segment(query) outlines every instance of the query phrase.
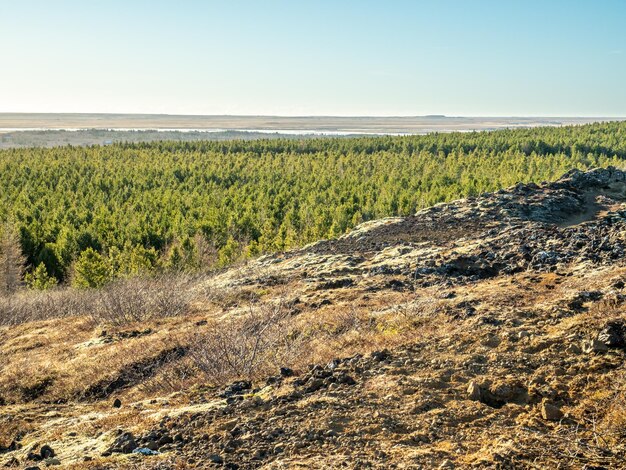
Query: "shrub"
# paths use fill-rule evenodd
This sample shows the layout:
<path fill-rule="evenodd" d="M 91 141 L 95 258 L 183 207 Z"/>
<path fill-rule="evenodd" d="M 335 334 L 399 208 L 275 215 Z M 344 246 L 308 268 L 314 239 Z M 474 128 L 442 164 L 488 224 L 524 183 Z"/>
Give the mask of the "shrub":
<path fill-rule="evenodd" d="M 18 292 L 12 295 L 0 297 L 0 325 L 13 325 L 31 321 L 82 315 L 91 316 L 96 322 L 122 325 L 130 322 L 143 321 L 151 318 L 182 315 L 190 311 L 191 303 L 195 296 L 194 280 L 186 275 L 122 279 L 114 281 L 99 289 L 77 289 L 69 287 L 43 291 L 31 290 Z"/>
<path fill-rule="evenodd" d="M 143 321 L 153 318 L 175 316 L 188 313 L 193 298 L 192 285 L 192 280 L 185 276 L 168 276 L 122 279 L 114 281 L 92 293 L 95 300 L 95 305 L 88 313 L 98 322 L 103 322 L 118 325 L 122 325 L 130 322 Z"/>
<path fill-rule="evenodd" d="M 220 322 L 209 333 L 197 336 L 194 340 L 189 354 L 198 369 L 214 384 L 221 384 L 236 379 L 252 379 L 276 370 L 286 363 L 290 363 L 292 358 L 300 353 L 300 339 L 291 326 L 289 320 L 292 312 L 288 305 L 281 303 L 274 304 L 251 305 L 248 313 L 240 317 Z"/>

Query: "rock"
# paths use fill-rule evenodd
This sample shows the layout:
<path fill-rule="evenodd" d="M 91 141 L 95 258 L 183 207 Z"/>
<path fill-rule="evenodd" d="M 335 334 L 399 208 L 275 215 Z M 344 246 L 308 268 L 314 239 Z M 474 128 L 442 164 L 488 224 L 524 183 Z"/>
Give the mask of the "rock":
<path fill-rule="evenodd" d="M 249 391 L 252 387 L 251 382 L 247 381 L 238 381 L 233 383 L 232 383 L 226 387 L 220 396 L 223 398 L 231 397 L 235 395 L 240 395 L 244 392 Z"/>
<path fill-rule="evenodd" d="M 158 450 L 159 446 L 158 443 L 153 440 L 148 440 L 143 446 L 151 450 Z"/>
<path fill-rule="evenodd" d="M 609 323 L 598 333 L 597 340 L 605 345 L 609 348 L 623 348 L 625 345 L 624 332 L 625 334 L 625 327 L 623 323 L 619 321 L 614 321 Z"/>
<path fill-rule="evenodd" d="M 120 408 L 122 405 L 122 403 L 120 399 L 118 398 L 116 398 L 113 403 L 112 406 L 115 408 Z"/>
<path fill-rule="evenodd" d="M 47 466 L 56 466 L 61 465 L 61 461 L 57 458 L 49 458 L 44 461 L 44 462 L 46 465 Z"/>
<path fill-rule="evenodd" d="M 54 457 L 56 455 L 54 450 L 48 445 L 45 445 L 41 447 L 40 451 L 40 455 L 42 459 L 46 459 Z"/>
<path fill-rule="evenodd" d="M 342 374 L 337 377 L 337 382 L 347 385 L 355 385 L 356 381 L 350 376 L 346 374 Z"/>
<path fill-rule="evenodd" d="M 324 383 L 322 379 L 316 378 L 312 378 L 312 379 L 308 381 L 306 386 L 304 390 L 306 393 L 310 393 L 314 392 L 318 390 L 324 386 Z"/>
<path fill-rule="evenodd" d="M 125 432 L 117 438 L 111 447 L 107 451 L 109 454 L 114 453 L 123 453 L 127 454 L 132 452 L 138 445 L 133 436 L 131 432 Z"/>
<path fill-rule="evenodd" d="M 281 367 L 280 370 L 280 375 L 283 377 L 290 377 L 294 375 L 294 371 L 291 369 L 287 367 Z"/>
<path fill-rule="evenodd" d="M 29 452 L 26 456 L 26 460 L 33 461 L 41 461 L 42 459 L 41 455 L 38 453 L 33 452 Z"/>
<path fill-rule="evenodd" d="M 371 357 L 376 361 L 381 362 L 386 360 L 390 358 L 390 354 L 388 350 L 387 349 L 379 351 L 375 351 L 371 353 Z"/>
<path fill-rule="evenodd" d="M 27 466 L 29 467 L 25 467 L 24 470 L 41 470 L 39 466 Z"/>
<path fill-rule="evenodd" d="M 608 346 L 604 343 L 596 339 L 591 340 L 586 340 L 582 342 L 582 348 L 583 352 L 587 354 L 596 353 L 603 353 L 608 351 Z"/>
<path fill-rule="evenodd" d="M 138 447 L 131 452 L 134 454 L 138 454 L 146 456 L 157 455 L 160 453 L 156 451 L 145 447 Z"/>
<path fill-rule="evenodd" d="M 480 386 L 474 381 L 471 381 L 467 389 L 468 397 L 468 399 L 475 401 L 481 401 L 482 397 L 482 390 Z"/>
<path fill-rule="evenodd" d="M 208 456 L 208 460 L 213 463 L 220 464 L 224 463 L 223 462 L 223 458 L 220 455 L 216 454 L 212 454 Z"/>
<path fill-rule="evenodd" d="M 563 414 L 559 407 L 544 400 L 541 405 L 541 414 L 543 419 L 549 421 L 557 421 L 563 418 Z"/>
<path fill-rule="evenodd" d="M 163 446 L 167 444 L 170 444 L 174 442 L 174 440 L 169 434 L 165 434 L 159 439 L 158 444 L 159 447 Z"/>

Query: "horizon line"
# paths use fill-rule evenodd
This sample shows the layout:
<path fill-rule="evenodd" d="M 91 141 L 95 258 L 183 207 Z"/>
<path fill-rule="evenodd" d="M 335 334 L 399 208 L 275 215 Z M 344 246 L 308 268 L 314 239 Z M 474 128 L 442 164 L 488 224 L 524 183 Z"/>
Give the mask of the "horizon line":
<path fill-rule="evenodd" d="M 281 118 L 578 118 L 582 119 L 589 118 L 599 118 L 626 119 L 626 115 L 612 115 L 544 114 L 530 115 L 516 114 L 507 115 L 505 114 L 453 114 L 439 114 L 435 113 L 423 114 L 393 114 L 369 115 L 365 114 L 361 115 L 357 114 L 190 114 L 168 113 L 133 112 L 69 112 L 61 111 L 57 112 L 19 111 L 0 111 L 0 116 L 5 115 L 71 115 L 78 116 L 82 115 L 127 116 L 156 116 L 179 117 L 227 117 L 250 118 L 260 117 Z"/>

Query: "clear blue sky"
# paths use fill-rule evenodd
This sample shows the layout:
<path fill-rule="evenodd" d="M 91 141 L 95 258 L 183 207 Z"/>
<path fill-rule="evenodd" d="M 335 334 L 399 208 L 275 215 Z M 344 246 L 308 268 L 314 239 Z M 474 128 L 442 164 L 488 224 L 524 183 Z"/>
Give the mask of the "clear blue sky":
<path fill-rule="evenodd" d="M 626 116 L 626 0 L 439 0 L 425 1 L 377 0 L 248 0 L 195 1 L 123 0 L 90 1 L 53 0 L 0 0 L 0 112 L 110 112 L 196 114 L 360 115 L 445 115 Z"/>

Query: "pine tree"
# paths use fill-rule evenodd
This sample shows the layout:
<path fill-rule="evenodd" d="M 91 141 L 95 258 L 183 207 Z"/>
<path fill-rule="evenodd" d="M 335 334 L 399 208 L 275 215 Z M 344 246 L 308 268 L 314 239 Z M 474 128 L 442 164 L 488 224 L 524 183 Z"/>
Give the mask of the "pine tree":
<path fill-rule="evenodd" d="M 57 285 L 58 281 L 55 277 L 49 275 L 46 267 L 44 263 L 40 263 L 33 271 L 25 275 L 25 281 L 28 286 L 32 289 L 41 290 L 45 290 L 53 288 Z"/>
<path fill-rule="evenodd" d="M 0 240 L 0 294 L 10 294 L 16 291 L 22 284 L 25 266 L 25 258 L 23 255 L 20 240 L 18 233 L 12 225 L 6 224 L 3 230 Z"/>
<path fill-rule="evenodd" d="M 75 287 L 90 288 L 96 288 L 101 287 L 112 279 L 112 270 L 108 259 L 103 256 L 92 248 L 86 248 L 80 255 L 74 266 L 74 274 L 73 283 Z"/>

